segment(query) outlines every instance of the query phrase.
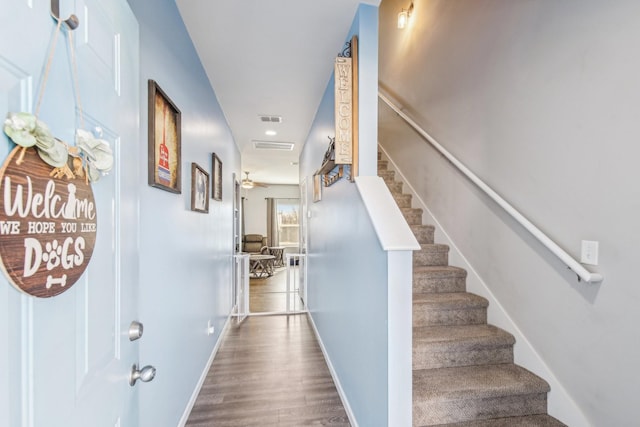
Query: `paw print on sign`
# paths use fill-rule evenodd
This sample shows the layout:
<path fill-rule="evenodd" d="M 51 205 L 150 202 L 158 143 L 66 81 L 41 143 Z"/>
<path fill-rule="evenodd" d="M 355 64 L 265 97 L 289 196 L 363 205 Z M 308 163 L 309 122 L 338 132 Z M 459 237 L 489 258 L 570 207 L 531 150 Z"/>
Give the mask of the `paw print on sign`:
<path fill-rule="evenodd" d="M 45 251 L 42 256 L 42 260 L 47 263 L 47 270 L 51 270 L 59 265 L 61 261 L 60 257 L 62 253 L 62 246 L 60 246 L 57 240 L 53 240 L 53 242 L 47 242 L 45 246 Z"/>

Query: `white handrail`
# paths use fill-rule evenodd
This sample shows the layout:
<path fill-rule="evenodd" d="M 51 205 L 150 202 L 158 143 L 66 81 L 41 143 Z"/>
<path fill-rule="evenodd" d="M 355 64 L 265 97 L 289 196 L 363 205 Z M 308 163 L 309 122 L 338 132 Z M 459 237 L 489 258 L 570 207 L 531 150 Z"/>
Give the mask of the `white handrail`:
<path fill-rule="evenodd" d="M 603 276 L 598 273 L 593 273 L 589 271 L 553 241 L 485 183 L 442 146 L 413 120 L 389 99 L 389 98 L 379 91 L 378 96 L 384 102 L 409 124 L 418 133 L 430 143 L 445 157 L 453 164 L 469 179 L 484 192 L 536 238 L 555 255 L 561 260 L 574 272 L 578 275 L 578 280 L 583 280 L 588 283 L 598 283 L 603 280 Z"/>

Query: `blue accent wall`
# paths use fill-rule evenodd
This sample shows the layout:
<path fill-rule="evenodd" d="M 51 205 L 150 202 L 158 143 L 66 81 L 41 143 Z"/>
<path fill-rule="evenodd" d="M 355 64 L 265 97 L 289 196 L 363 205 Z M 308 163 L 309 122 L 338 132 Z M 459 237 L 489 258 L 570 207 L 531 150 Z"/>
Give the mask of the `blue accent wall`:
<path fill-rule="evenodd" d="M 309 205 L 308 278 L 308 299 L 310 312 L 330 362 L 357 423 L 362 426 L 383 426 L 387 424 L 387 363 L 387 255 L 382 249 L 355 185 L 344 178 L 330 187 L 322 187 L 322 200 Z M 301 180 L 307 179 L 308 200 L 312 201 L 313 173 L 319 168 L 328 145 L 328 136 L 334 136 L 334 80 L 332 76 L 318 110 L 300 160 Z M 352 34 L 359 34 L 360 58 L 360 100 L 376 97 L 377 89 L 377 63 L 377 7 L 361 5 L 346 40 L 350 40 Z M 363 174 L 375 175 L 376 144 L 377 101 L 360 107 L 360 127 L 361 137 L 360 146 Z"/>
<path fill-rule="evenodd" d="M 141 185 L 140 214 L 140 320 L 145 326 L 144 335 L 140 342 L 140 365 L 153 364 L 157 369 L 157 375 L 153 382 L 140 385 L 140 426 L 176 426 L 182 416 L 229 314 L 231 306 L 232 256 L 232 173 L 240 174 L 240 155 L 215 95 L 183 23 L 174 0 L 128 0 L 138 20 L 140 29 L 141 131 L 139 144 L 142 173 L 138 182 L 131 185 Z M 182 194 L 175 194 L 147 186 L 147 79 L 154 79 L 182 112 Z M 191 163 L 195 162 L 211 173 L 211 155 L 214 151 L 223 162 L 223 198 L 221 202 L 210 199 L 210 212 L 206 214 L 190 211 Z M 209 337 L 206 333 L 208 320 L 215 326 L 215 333 Z"/>

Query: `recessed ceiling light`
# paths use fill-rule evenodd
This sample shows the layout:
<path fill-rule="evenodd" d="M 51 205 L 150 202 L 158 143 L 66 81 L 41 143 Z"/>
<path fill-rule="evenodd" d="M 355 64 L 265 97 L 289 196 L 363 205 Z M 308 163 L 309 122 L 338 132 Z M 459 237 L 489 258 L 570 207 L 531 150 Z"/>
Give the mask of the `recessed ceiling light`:
<path fill-rule="evenodd" d="M 266 132 L 265 130 L 265 135 L 269 136 L 273 136 L 277 135 L 277 132 L 273 130 L 267 130 Z"/>

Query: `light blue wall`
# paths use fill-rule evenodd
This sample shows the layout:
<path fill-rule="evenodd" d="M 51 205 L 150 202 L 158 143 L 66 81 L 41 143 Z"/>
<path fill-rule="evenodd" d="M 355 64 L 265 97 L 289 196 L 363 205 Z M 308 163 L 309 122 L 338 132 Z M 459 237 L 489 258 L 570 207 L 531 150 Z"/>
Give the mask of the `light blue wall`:
<path fill-rule="evenodd" d="M 240 171 L 240 156 L 219 105 L 186 30 L 174 0 L 129 0 L 140 26 L 140 59 L 142 99 L 140 149 L 142 175 L 137 185 L 141 185 L 140 218 L 140 320 L 145 324 L 145 333 L 140 342 L 140 364 L 154 364 L 158 371 L 154 381 L 140 386 L 141 426 L 175 426 L 182 415 L 230 311 L 232 232 L 232 174 Z M 147 79 L 155 80 L 182 112 L 182 194 L 175 194 L 147 186 Z M 206 214 L 190 212 L 191 162 L 195 162 L 210 172 L 212 151 L 219 156 L 223 164 L 223 202 L 210 200 L 210 212 Z M 214 336 L 206 336 L 206 326 L 210 319 L 215 327 Z"/>
<path fill-rule="evenodd" d="M 323 190 L 322 201 L 310 204 L 308 254 L 308 291 L 309 309 L 331 363 L 357 422 L 362 426 L 379 426 L 387 424 L 387 256 L 380 245 L 355 185 L 344 179 Z M 312 175 L 319 168 L 328 145 L 328 136 L 334 136 L 334 81 L 331 77 L 300 159 L 301 180 L 307 179 L 308 198 L 312 200 Z M 361 67 L 361 73 L 377 73 L 377 8 L 361 5 L 347 41 L 353 33 L 359 34 L 360 62 L 368 67 Z M 362 165 L 376 160 L 375 132 L 377 120 L 377 103 L 361 104 L 360 123 L 361 134 L 369 135 L 360 145 Z M 361 79 L 360 98 L 375 97 L 377 80 Z M 370 164 L 367 170 L 376 173 Z"/>

